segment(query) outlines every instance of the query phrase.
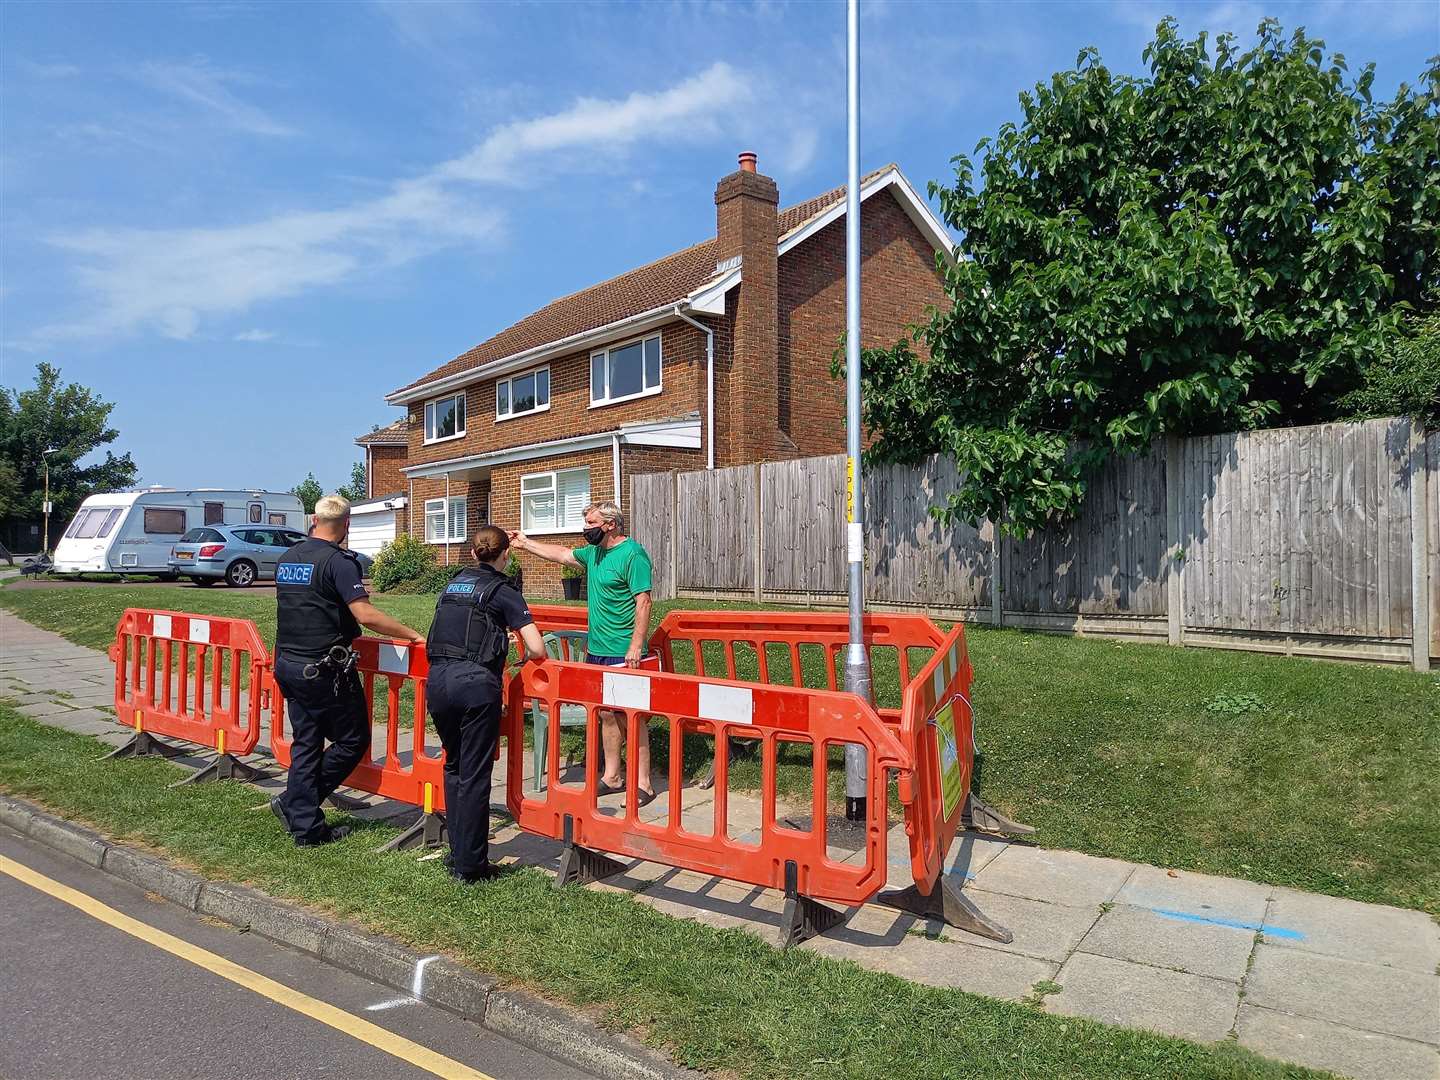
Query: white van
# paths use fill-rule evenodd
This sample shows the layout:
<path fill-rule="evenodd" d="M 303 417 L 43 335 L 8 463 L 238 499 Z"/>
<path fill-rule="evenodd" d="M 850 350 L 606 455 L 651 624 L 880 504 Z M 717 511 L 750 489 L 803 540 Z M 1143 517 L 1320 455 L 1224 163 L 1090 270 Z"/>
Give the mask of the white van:
<path fill-rule="evenodd" d="M 191 528 L 217 524 L 255 524 L 284 526 L 304 532 L 307 525 L 301 500 L 293 494 L 251 490 L 149 488 L 142 490 L 92 495 L 86 498 L 54 550 L 52 572 L 60 575 L 89 573 L 148 574 L 175 577 L 168 564 L 172 546 Z"/>

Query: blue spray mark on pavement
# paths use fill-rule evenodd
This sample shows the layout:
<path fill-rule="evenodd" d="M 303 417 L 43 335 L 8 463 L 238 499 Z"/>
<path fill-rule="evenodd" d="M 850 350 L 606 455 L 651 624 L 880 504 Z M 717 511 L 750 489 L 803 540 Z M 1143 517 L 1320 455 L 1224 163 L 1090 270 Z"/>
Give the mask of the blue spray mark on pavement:
<path fill-rule="evenodd" d="M 1267 936 L 1299 941 L 1305 939 L 1305 935 L 1301 932 L 1281 927 L 1271 926 L 1213 916 L 1206 916 L 1158 908 L 1147 908 L 1153 913 L 1163 917 L 1182 921 L 1227 927 L 1237 929 L 1261 932 Z"/>

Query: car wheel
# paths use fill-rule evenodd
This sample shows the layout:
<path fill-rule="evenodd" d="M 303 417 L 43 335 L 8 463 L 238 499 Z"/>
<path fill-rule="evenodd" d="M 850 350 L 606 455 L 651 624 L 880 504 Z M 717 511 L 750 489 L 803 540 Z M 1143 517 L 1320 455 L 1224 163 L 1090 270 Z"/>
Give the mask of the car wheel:
<path fill-rule="evenodd" d="M 237 559 L 229 565 L 225 573 L 226 583 L 232 587 L 247 587 L 253 584 L 256 579 L 256 568 L 254 564 L 244 559 Z"/>
<path fill-rule="evenodd" d="M 214 584 L 216 579 L 206 577 L 192 576 L 190 579 L 193 584 L 200 587 L 208 587 Z"/>

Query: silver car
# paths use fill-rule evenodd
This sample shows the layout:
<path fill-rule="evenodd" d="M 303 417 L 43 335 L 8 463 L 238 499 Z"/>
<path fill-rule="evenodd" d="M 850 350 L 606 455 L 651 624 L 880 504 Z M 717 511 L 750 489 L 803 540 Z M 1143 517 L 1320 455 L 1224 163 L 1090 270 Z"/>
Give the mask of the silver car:
<path fill-rule="evenodd" d="M 190 578 L 197 585 L 208 586 L 223 578 L 231 587 L 246 587 L 258 580 L 273 580 L 278 560 L 291 547 L 306 539 L 305 534 L 286 527 L 251 525 L 217 525 L 192 528 L 172 547 L 168 563 L 171 572 Z"/>

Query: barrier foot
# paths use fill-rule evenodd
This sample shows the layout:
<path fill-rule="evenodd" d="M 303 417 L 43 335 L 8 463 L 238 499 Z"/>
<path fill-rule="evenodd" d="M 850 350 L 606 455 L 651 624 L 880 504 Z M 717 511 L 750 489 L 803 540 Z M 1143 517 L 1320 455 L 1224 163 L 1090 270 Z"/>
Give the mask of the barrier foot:
<path fill-rule="evenodd" d="M 966 829 L 997 833 L 1014 836 L 1032 835 L 1037 831 L 1034 827 L 1010 819 L 976 796 L 973 791 L 967 796 L 967 800 L 962 816 L 962 826 Z"/>
<path fill-rule="evenodd" d="M 169 785 L 172 788 L 214 781 L 234 779 L 246 782 L 254 781 L 264 775 L 262 770 L 242 762 L 229 753 L 218 755 L 214 761 L 181 780 Z"/>
<path fill-rule="evenodd" d="M 780 931 L 776 942 L 778 947 L 783 950 L 816 936 L 844 921 L 846 913 L 799 893 L 797 864 L 793 861 L 787 861 L 785 867 L 785 904 L 782 913 Z"/>
<path fill-rule="evenodd" d="M 567 814 L 564 819 L 563 849 L 556 878 L 552 886 L 557 890 L 572 884 L 581 885 L 623 872 L 626 868 L 622 863 L 604 854 L 575 844 L 573 838 L 573 818 Z"/>
<path fill-rule="evenodd" d="M 403 850 L 415 847 L 427 849 L 440 846 L 446 839 L 447 833 L 444 815 L 438 812 L 426 813 L 422 811 L 419 817 L 400 834 L 374 850 L 376 853 Z"/>
<path fill-rule="evenodd" d="M 967 898 L 953 881 L 943 875 L 929 895 L 922 894 L 914 884 L 903 889 L 879 893 L 876 903 L 896 908 L 922 917 L 938 919 L 953 927 L 1002 943 L 1013 942 L 1012 932 L 988 918 Z"/>
<path fill-rule="evenodd" d="M 128 741 L 113 751 L 103 756 L 105 760 L 129 757 L 159 756 L 170 758 L 185 756 L 187 751 L 157 740 L 147 732 L 139 731 Z"/>
<path fill-rule="evenodd" d="M 369 808 L 371 804 L 363 800 L 335 792 L 330 795 L 325 801 L 329 802 L 334 808 L 346 812 L 352 812 Z"/>

